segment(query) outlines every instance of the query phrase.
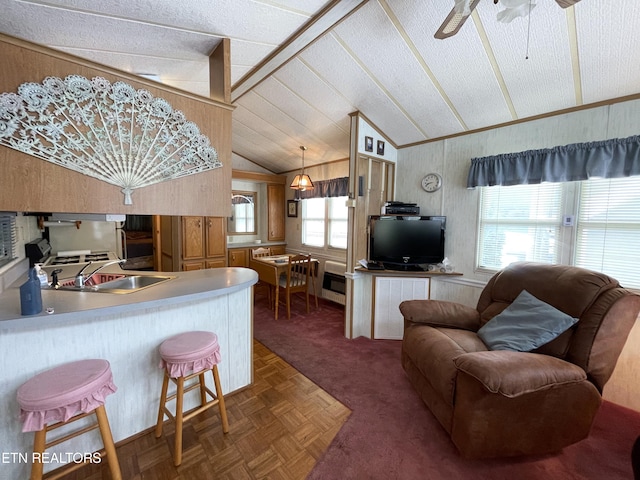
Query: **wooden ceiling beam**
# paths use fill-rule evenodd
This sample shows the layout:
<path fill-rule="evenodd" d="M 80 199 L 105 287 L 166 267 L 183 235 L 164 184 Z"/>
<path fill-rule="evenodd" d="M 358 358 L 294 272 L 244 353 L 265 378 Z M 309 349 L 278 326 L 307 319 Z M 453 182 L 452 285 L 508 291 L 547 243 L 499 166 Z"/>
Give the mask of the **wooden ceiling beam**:
<path fill-rule="evenodd" d="M 232 102 L 237 100 L 243 95 L 247 93 L 287 63 L 312 43 L 350 15 L 369 0 L 334 0 L 295 33 L 283 44 L 237 82 L 231 89 Z"/>

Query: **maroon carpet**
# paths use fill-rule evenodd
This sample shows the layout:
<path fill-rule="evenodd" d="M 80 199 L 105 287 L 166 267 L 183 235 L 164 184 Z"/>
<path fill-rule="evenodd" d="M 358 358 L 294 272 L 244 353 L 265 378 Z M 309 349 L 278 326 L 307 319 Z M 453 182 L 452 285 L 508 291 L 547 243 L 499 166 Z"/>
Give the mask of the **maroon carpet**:
<path fill-rule="evenodd" d="M 630 454 L 634 440 L 640 433 L 640 413 L 604 401 L 589 438 L 552 456 L 482 461 L 468 461 L 461 458 L 448 436 L 411 387 L 400 364 L 400 341 L 344 338 L 344 309 L 334 303 L 322 301 L 319 309 L 305 315 L 302 297 L 294 299 L 291 321 L 281 317 L 276 322 L 265 298 L 256 298 L 254 337 L 352 410 L 352 414 L 308 478 L 313 479 L 468 479 L 633 479 Z"/>

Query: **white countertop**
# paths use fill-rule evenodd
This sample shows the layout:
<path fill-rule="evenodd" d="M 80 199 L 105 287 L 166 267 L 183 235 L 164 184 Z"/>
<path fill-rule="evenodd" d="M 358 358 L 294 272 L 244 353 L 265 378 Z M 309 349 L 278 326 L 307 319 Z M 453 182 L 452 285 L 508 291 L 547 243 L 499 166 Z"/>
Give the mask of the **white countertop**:
<path fill-rule="evenodd" d="M 257 248 L 273 246 L 280 245 L 286 245 L 286 242 L 282 241 L 264 241 L 257 243 L 254 241 L 250 241 L 246 242 L 237 242 L 227 243 L 227 249 L 248 248 Z"/>
<path fill-rule="evenodd" d="M 120 273 L 142 275 L 167 275 L 175 278 L 136 292 L 121 294 L 71 291 L 47 289 L 42 289 L 43 310 L 39 315 L 21 316 L 19 287 L 26 281 L 26 276 L 17 281 L 0 294 L 0 333 L 5 332 L 45 328 L 60 325 L 88 317 L 105 316 L 135 309 L 151 308 L 189 300 L 194 300 L 228 294 L 249 287 L 257 282 L 258 276 L 256 272 L 250 269 L 239 267 L 220 268 L 181 272 L 161 272 L 122 270 L 116 264 L 101 270 L 101 273 Z M 65 271 L 60 275 L 60 279 L 70 276 Z M 54 309 L 52 314 L 45 313 L 47 308 Z"/>

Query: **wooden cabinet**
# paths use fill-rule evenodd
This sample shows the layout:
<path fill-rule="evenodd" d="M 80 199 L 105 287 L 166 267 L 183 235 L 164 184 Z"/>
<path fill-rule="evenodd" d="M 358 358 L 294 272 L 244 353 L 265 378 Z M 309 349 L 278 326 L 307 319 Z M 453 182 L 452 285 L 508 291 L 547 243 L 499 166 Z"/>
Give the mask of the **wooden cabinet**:
<path fill-rule="evenodd" d="M 205 249 L 207 261 L 215 263 L 218 266 L 225 266 L 226 258 L 226 218 L 222 217 L 205 217 Z M 224 265 L 218 265 L 221 259 Z M 206 267 L 209 268 L 217 268 L 215 267 Z"/>
<path fill-rule="evenodd" d="M 196 216 L 186 216 L 181 218 L 182 232 L 182 259 L 185 261 L 196 259 L 203 259 L 205 256 L 205 240 L 204 217 Z"/>
<path fill-rule="evenodd" d="M 162 269 L 166 271 L 186 271 L 212 268 L 225 267 L 227 263 L 226 252 L 226 217 L 184 216 L 182 217 L 161 217 L 161 223 Z"/>
<path fill-rule="evenodd" d="M 267 189 L 268 215 L 268 228 L 267 235 L 268 241 L 278 241 L 285 240 L 285 192 L 284 185 L 280 184 L 268 184 Z"/>
<path fill-rule="evenodd" d="M 245 248 L 238 248 L 236 249 L 229 249 L 228 254 L 228 266 L 233 267 L 247 267 L 248 263 L 249 249 Z"/>
<path fill-rule="evenodd" d="M 228 266 L 233 267 L 248 267 L 251 255 L 251 249 L 258 248 L 265 246 L 271 249 L 271 255 L 281 255 L 285 253 L 286 247 L 284 244 L 280 245 L 266 245 L 256 244 L 255 247 L 241 248 L 230 248 L 228 251 Z"/>

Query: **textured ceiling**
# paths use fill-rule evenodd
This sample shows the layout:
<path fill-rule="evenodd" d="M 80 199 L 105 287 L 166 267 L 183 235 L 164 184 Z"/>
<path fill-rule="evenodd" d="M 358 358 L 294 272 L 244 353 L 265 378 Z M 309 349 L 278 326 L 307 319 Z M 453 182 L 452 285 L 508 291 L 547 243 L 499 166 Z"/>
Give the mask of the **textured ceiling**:
<path fill-rule="evenodd" d="M 519 18 L 508 24 L 498 23 L 495 15 L 502 7 L 491 0 L 482 0 L 457 35 L 442 41 L 432 36 L 452 9 L 454 0 L 254 0 L 46 0 L 1 0 L 0 32 L 136 74 L 155 74 L 162 83 L 208 97 L 209 54 L 224 36 L 231 39 L 233 122 L 233 152 L 276 173 L 300 167 L 300 145 L 306 145 L 305 162 L 310 165 L 349 157 L 349 114 L 360 110 L 396 147 L 610 99 L 640 93 L 640 2 L 633 0 L 584 0 L 567 9 L 561 9 L 554 0 L 540 0 L 529 18 Z"/>

